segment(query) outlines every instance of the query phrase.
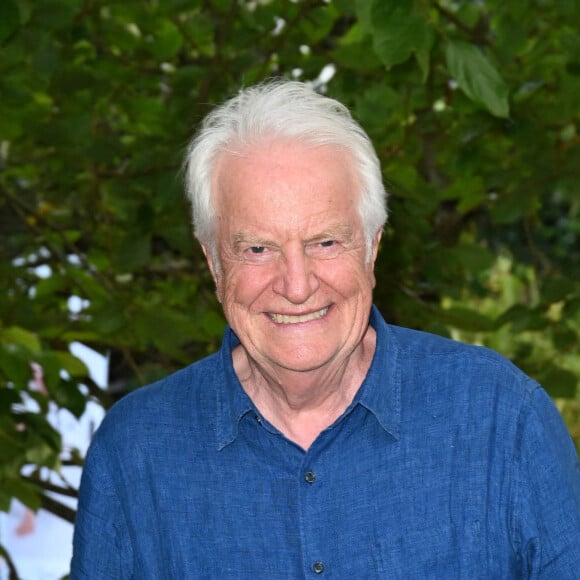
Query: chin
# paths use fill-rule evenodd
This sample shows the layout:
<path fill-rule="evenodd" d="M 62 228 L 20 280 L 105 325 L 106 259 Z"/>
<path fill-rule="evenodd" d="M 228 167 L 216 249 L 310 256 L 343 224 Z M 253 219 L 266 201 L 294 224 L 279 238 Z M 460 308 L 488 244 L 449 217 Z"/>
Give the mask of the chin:
<path fill-rule="evenodd" d="M 299 372 L 305 372 L 319 369 L 329 362 L 332 357 L 330 356 L 324 356 L 319 350 L 315 352 L 301 353 L 297 353 L 293 356 L 288 356 L 288 352 L 283 356 L 277 356 L 269 357 L 271 362 L 277 366 L 289 370 Z"/>

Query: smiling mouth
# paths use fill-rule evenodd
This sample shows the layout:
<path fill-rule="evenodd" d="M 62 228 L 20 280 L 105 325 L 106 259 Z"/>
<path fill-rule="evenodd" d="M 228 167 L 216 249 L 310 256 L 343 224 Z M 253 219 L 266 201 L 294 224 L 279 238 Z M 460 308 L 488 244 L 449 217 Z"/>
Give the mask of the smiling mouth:
<path fill-rule="evenodd" d="M 269 317 L 276 323 L 281 324 L 294 324 L 303 323 L 322 318 L 328 313 L 329 307 L 326 307 L 318 311 L 306 314 L 300 315 L 289 315 L 283 314 L 269 313 Z"/>

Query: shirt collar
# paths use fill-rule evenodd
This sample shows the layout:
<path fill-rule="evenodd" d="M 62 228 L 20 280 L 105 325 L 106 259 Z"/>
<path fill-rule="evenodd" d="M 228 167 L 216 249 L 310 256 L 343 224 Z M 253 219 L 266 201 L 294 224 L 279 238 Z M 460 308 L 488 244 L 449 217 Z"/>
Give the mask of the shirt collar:
<path fill-rule="evenodd" d="M 223 338 L 220 353 L 224 376 L 224 380 L 220 381 L 216 376 L 217 412 L 217 434 L 218 450 L 222 449 L 234 441 L 237 437 L 239 424 L 243 417 L 250 412 L 255 411 L 254 405 L 242 387 L 234 370 L 232 352 L 241 343 L 231 328 L 227 326 Z"/>
<path fill-rule="evenodd" d="M 369 410 L 376 418 L 383 429 L 396 439 L 400 438 L 401 404 L 401 377 L 400 348 L 395 335 L 390 327 L 385 321 L 377 308 L 373 305 L 370 317 L 370 324 L 376 332 L 376 347 L 372 362 L 366 377 L 353 403 L 359 404 Z"/>
<path fill-rule="evenodd" d="M 383 429 L 397 440 L 400 434 L 400 399 L 401 377 L 399 349 L 396 338 L 377 308 L 373 305 L 369 322 L 376 332 L 376 347 L 371 366 L 352 405 L 359 404 L 369 410 L 377 419 Z M 241 342 L 228 325 L 223 338 L 220 353 L 224 377 L 223 381 L 216 380 L 217 408 L 217 435 L 218 449 L 220 450 L 234 441 L 238 434 L 239 423 L 246 414 L 257 411 L 252 402 L 243 389 L 234 371 L 232 353 L 234 349 Z"/>

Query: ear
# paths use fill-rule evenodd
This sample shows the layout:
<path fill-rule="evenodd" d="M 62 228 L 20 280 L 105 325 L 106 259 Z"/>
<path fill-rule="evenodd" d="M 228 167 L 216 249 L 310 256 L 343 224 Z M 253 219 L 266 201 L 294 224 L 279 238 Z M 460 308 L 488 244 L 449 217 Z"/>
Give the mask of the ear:
<path fill-rule="evenodd" d="M 382 229 L 380 229 L 375 236 L 373 240 L 371 256 L 368 262 L 369 275 L 371 280 L 372 288 L 376 287 L 376 278 L 374 272 L 374 267 L 377 256 L 381 238 L 382 238 Z"/>
<path fill-rule="evenodd" d="M 214 256 L 205 244 L 201 244 L 202 250 L 206 259 L 209 268 L 213 279 L 216 286 L 216 293 L 219 301 L 221 302 L 221 294 L 220 290 L 221 284 L 221 278 L 219 274 L 219 265 L 214 262 Z"/>
<path fill-rule="evenodd" d="M 372 246 L 371 262 L 373 266 L 376 260 L 381 239 L 382 239 L 383 230 L 381 229 L 380 228 L 374 238 Z"/>
<path fill-rule="evenodd" d="M 209 268 L 213 278 L 216 279 L 216 271 L 214 261 L 211 253 L 208 249 L 208 248 L 205 244 L 201 244 L 201 247 L 207 262 Z"/>

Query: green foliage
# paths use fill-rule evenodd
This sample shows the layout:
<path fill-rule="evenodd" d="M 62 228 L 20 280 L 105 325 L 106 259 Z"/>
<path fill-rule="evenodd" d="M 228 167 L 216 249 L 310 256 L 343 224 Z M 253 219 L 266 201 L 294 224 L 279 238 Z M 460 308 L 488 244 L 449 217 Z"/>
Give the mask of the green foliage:
<path fill-rule="evenodd" d="M 508 88 L 495 69 L 485 57 L 477 46 L 466 42 L 452 40 L 447 43 L 446 52 L 446 61 L 449 72 L 462 90 L 474 101 L 484 105 L 493 115 L 504 118 L 509 117 Z"/>
<path fill-rule="evenodd" d="M 58 469 L 60 440 L 45 418 L 50 403 L 80 416 L 89 396 L 108 406 L 112 397 L 92 384 L 83 365 L 67 353 L 70 342 L 77 339 L 112 357 L 113 382 L 129 389 L 147 383 L 216 349 L 224 324 L 203 255 L 191 237 L 189 209 L 182 194 L 180 170 L 185 146 L 200 119 L 217 103 L 244 86 L 274 75 L 315 80 L 326 65 L 333 64 L 336 72 L 330 82 L 315 81 L 320 89 L 345 102 L 373 137 L 391 193 L 391 218 L 377 263 L 377 303 L 390 321 L 485 344 L 502 352 L 543 383 L 555 397 L 573 435 L 580 441 L 580 401 L 576 382 L 580 371 L 580 291 L 579 287 L 580 181 L 580 45 L 575 24 L 580 18 L 578 2 L 405 0 L 198 1 L 4 0 L 0 5 L 0 321 L 0 510 L 15 496 L 36 509 L 43 497 L 42 481 L 33 485 L 19 476 L 23 464 Z M 31 385 L 31 362 L 42 365 L 47 393 L 38 393 Z M 72 313 L 67 303 L 72 295 L 84 301 L 81 310 Z M 25 401 L 34 401 L 33 410 L 22 410 Z"/>

